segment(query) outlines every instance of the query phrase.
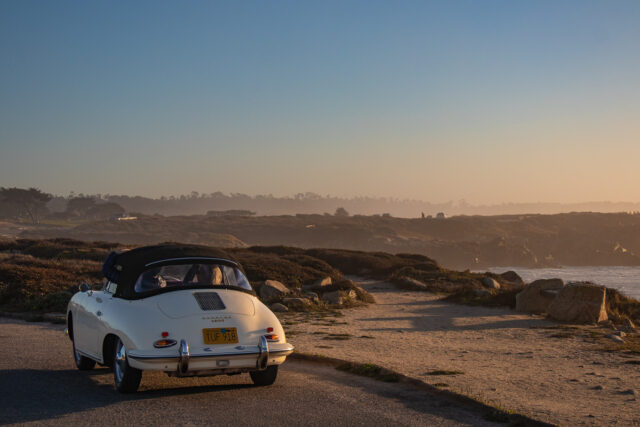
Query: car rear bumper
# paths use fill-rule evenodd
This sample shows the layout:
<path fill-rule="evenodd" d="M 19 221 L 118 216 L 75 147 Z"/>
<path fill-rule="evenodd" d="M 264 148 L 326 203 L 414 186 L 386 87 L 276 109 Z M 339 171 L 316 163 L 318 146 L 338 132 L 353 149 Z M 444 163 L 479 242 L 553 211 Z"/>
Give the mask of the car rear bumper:
<path fill-rule="evenodd" d="M 168 372 L 173 372 L 178 376 L 192 376 L 204 372 L 216 371 L 208 375 L 219 373 L 241 372 L 264 369 L 268 366 L 282 364 L 295 348 L 289 343 L 269 343 L 264 339 L 256 346 L 239 346 L 233 351 L 216 352 L 215 349 L 208 348 L 192 354 L 189 350 L 188 344 L 183 339 L 173 355 L 153 353 L 149 351 L 145 352 L 133 350 L 127 355 L 130 365 L 135 368 L 143 370 L 158 370 Z"/>

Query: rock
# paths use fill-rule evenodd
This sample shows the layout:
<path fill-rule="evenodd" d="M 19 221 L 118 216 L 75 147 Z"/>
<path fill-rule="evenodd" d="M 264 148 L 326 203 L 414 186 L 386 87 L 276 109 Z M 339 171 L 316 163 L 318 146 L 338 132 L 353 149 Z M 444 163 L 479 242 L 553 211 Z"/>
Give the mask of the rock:
<path fill-rule="evenodd" d="M 636 331 L 636 328 L 633 322 L 629 319 L 625 319 L 621 328 L 621 330 L 625 331 L 626 332 L 632 333 Z"/>
<path fill-rule="evenodd" d="M 615 331 L 614 334 L 615 335 L 620 337 L 623 338 L 627 335 L 624 331 Z"/>
<path fill-rule="evenodd" d="M 329 292 L 322 295 L 322 299 L 328 302 L 329 304 L 341 306 L 344 302 L 343 292 L 341 291 L 336 291 L 332 292 Z"/>
<path fill-rule="evenodd" d="M 551 318 L 564 322 L 579 323 L 597 323 L 607 319 L 607 315 L 605 307 L 605 288 L 591 283 L 583 282 L 581 283 L 572 283 L 562 288 L 558 294 L 548 307 L 547 312 Z"/>
<path fill-rule="evenodd" d="M 483 285 L 488 288 L 491 289 L 500 289 L 501 287 L 500 283 L 496 280 L 490 277 L 484 277 L 482 280 Z"/>
<path fill-rule="evenodd" d="M 524 282 L 520 276 L 514 271 L 507 271 L 505 272 L 500 274 L 499 276 L 506 281 L 518 285 L 524 285 Z"/>
<path fill-rule="evenodd" d="M 604 390 L 604 386 L 600 385 L 597 385 L 591 388 L 594 390 Z"/>
<path fill-rule="evenodd" d="M 634 395 L 634 397 L 637 393 L 636 390 L 632 389 L 626 389 L 628 390 L 621 391 L 620 394 L 629 395 Z"/>
<path fill-rule="evenodd" d="M 611 334 L 607 335 L 605 337 L 610 339 L 615 342 L 622 343 L 624 343 L 624 339 L 621 337 L 617 335 Z"/>
<path fill-rule="evenodd" d="M 549 290 L 561 290 L 564 286 L 564 282 L 560 279 L 541 279 L 533 282 L 526 286 L 521 292 L 516 295 L 516 311 L 528 313 L 535 313 L 537 314 L 546 312 L 549 306 L 554 299 L 556 295 L 552 295 L 547 292 Z"/>
<path fill-rule="evenodd" d="M 304 298 L 290 297 L 292 298 L 284 298 L 282 302 L 290 309 L 298 310 L 300 309 L 304 309 L 308 308 L 311 304 L 311 300 Z"/>
<path fill-rule="evenodd" d="M 311 283 L 303 285 L 302 290 L 304 291 L 308 291 L 317 290 L 321 291 L 323 287 L 330 286 L 332 285 L 332 281 L 331 277 L 327 276 L 327 277 L 322 278 L 315 281 Z"/>
<path fill-rule="evenodd" d="M 307 298 L 315 303 L 318 303 L 319 301 L 319 297 L 317 293 L 313 292 L 303 292 L 302 296 L 305 298 Z"/>
<path fill-rule="evenodd" d="M 486 296 L 491 295 L 491 293 L 488 289 L 478 288 L 476 289 L 474 289 L 473 292 L 475 296 L 482 297 Z"/>
<path fill-rule="evenodd" d="M 277 281 L 273 280 L 266 280 L 259 290 L 259 297 L 263 300 L 267 300 L 275 298 L 279 298 L 292 292 L 283 284 Z"/>
<path fill-rule="evenodd" d="M 287 312 L 288 310 L 287 306 L 283 305 L 285 304 L 277 303 L 275 303 L 269 306 L 270 310 L 274 312 Z"/>

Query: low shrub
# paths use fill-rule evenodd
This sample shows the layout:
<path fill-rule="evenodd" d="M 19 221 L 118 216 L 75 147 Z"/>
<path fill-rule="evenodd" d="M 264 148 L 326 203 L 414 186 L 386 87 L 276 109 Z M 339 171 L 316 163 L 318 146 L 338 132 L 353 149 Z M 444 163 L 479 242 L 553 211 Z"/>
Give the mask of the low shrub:
<path fill-rule="evenodd" d="M 640 301 L 626 296 L 619 292 L 618 290 L 607 288 L 605 301 L 607 313 L 614 322 L 620 322 L 625 319 L 629 319 L 640 324 Z"/>

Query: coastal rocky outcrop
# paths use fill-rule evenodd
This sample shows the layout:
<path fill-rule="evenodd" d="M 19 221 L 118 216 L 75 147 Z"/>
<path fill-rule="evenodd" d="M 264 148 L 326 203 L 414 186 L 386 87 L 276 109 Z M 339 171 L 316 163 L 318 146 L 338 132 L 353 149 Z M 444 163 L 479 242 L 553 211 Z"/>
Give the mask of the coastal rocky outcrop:
<path fill-rule="evenodd" d="M 551 303 L 557 295 L 560 289 L 564 288 L 564 283 L 562 279 L 541 279 L 533 282 L 526 286 L 521 292 L 516 295 L 516 311 L 535 314 L 545 313 Z"/>
<path fill-rule="evenodd" d="M 608 318 L 605 306 L 606 291 L 605 287 L 586 282 L 580 282 L 576 283 L 571 283 L 561 288 L 558 292 L 557 296 L 552 300 L 547 309 L 547 312 L 550 317 L 556 320 L 573 323 L 596 323 L 607 320 Z"/>

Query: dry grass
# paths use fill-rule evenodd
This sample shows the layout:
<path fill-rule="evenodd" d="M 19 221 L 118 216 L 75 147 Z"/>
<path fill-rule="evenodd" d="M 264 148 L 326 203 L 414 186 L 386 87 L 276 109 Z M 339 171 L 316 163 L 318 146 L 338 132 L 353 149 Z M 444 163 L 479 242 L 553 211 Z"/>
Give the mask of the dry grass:
<path fill-rule="evenodd" d="M 624 343 L 619 343 L 614 341 L 608 338 L 603 334 L 595 337 L 594 341 L 599 344 L 598 350 L 608 352 L 618 352 L 632 354 L 636 355 L 640 355 L 640 336 L 636 335 L 632 336 L 628 335 L 629 336 L 624 337 Z"/>
<path fill-rule="evenodd" d="M 606 309 L 609 316 L 616 323 L 622 322 L 625 318 L 640 323 L 640 301 L 626 296 L 614 289 L 607 288 L 606 293 Z"/>
<path fill-rule="evenodd" d="M 338 366 L 336 369 L 358 375 L 367 377 L 386 382 L 396 382 L 400 381 L 400 375 L 372 363 L 361 364 L 355 363 L 345 363 Z"/>
<path fill-rule="evenodd" d="M 464 374 L 464 372 L 463 371 L 453 370 L 434 370 L 427 372 L 426 375 L 433 376 L 458 375 Z"/>

